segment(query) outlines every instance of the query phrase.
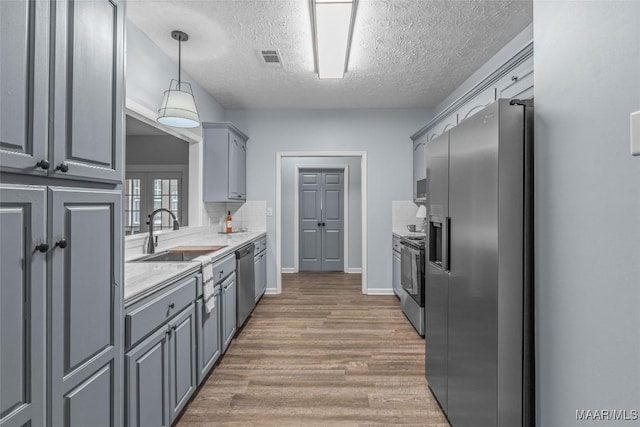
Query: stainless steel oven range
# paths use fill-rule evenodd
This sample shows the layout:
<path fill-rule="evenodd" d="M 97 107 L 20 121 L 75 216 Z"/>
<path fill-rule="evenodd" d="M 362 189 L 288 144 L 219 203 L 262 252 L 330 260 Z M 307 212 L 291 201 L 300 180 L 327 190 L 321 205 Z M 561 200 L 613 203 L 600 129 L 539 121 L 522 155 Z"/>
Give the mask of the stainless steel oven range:
<path fill-rule="evenodd" d="M 400 240 L 401 248 L 401 284 L 403 291 L 400 295 L 401 304 L 403 312 L 412 324 L 420 336 L 424 336 L 425 279 L 425 237 L 420 237 L 414 238 L 404 237 Z"/>

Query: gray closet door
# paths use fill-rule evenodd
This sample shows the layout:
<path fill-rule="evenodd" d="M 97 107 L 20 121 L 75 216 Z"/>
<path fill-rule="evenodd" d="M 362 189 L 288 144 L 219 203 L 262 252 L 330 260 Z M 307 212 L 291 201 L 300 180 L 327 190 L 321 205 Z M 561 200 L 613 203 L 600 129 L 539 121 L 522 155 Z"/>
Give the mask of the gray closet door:
<path fill-rule="evenodd" d="M 344 177 L 342 171 L 301 170 L 299 176 L 299 271 L 344 271 L 343 253 L 344 241 L 344 216 L 343 195 Z"/>
<path fill-rule="evenodd" d="M 342 171 L 338 172 L 324 172 L 322 175 L 323 182 L 322 195 L 322 225 L 321 229 L 322 237 L 322 271 L 344 271 L 344 259 L 343 255 L 344 245 L 344 217 L 343 196 L 344 176 Z"/>
<path fill-rule="evenodd" d="M 168 346 L 168 327 L 162 327 L 147 339 L 137 346 L 126 355 L 127 383 L 127 427 L 169 427 L 171 423 L 169 407 Z"/>
<path fill-rule="evenodd" d="M 41 246 L 42 252 L 35 247 L 46 242 L 46 187 L 7 186 L 3 185 L 0 189 L 0 292 L 0 426 L 44 426 L 45 392 L 44 371 L 46 350 L 45 327 L 46 263 L 46 248 Z"/>
<path fill-rule="evenodd" d="M 123 325 L 122 301 L 123 293 L 122 214 L 121 191 L 49 187 L 50 243 L 51 282 L 50 287 L 50 342 L 51 426 L 122 426 L 122 335 Z"/>
<path fill-rule="evenodd" d="M 46 169 L 35 165 L 40 161 L 47 159 L 47 150 L 49 58 L 49 19 L 51 3 L 38 1 L 0 1 L 0 15 L 2 19 L 0 30 L 0 77 L 0 169 L 10 171 L 31 174 L 46 175 Z"/>
<path fill-rule="evenodd" d="M 93 180 L 121 182 L 123 177 L 122 162 L 124 102 L 124 0 L 96 0 L 92 1 L 56 1 L 55 54 L 55 65 L 53 155 L 52 174 L 61 177 L 86 178 Z"/>

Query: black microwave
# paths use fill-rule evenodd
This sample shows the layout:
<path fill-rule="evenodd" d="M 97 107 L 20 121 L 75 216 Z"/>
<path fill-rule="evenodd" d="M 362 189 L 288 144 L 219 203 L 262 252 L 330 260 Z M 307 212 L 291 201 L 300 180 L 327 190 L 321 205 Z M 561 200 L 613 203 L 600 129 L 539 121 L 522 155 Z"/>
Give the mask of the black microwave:
<path fill-rule="evenodd" d="M 427 180 L 425 179 L 420 179 L 422 180 L 417 180 L 415 184 L 416 186 L 415 201 L 426 201 L 427 195 Z"/>

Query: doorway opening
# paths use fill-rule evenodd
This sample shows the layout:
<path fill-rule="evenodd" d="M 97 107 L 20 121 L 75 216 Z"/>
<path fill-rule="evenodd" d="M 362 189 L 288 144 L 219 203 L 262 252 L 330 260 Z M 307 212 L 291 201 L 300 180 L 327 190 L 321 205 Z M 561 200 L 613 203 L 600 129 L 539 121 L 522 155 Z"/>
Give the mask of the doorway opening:
<path fill-rule="evenodd" d="M 367 152 L 333 152 L 295 152 L 277 153 L 276 158 L 276 283 L 276 293 L 282 293 L 282 274 L 310 270 L 304 266 L 304 250 L 301 246 L 300 207 L 300 171 L 323 170 L 342 173 L 343 179 L 343 194 L 332 193 L 333 197 L 341 200 L 344 211 L 342 221 L 342 236 L 337 232 L 332 233 L 331 238 L 344 244 L 338 246 L 341 250 L 342 268 L 333 266 L 330 270 L 353 274 L 361 279 L 361 291 L 366 294 L 367 288 L 367 238 L 366 234 L 367 224 Z M 315 226 L 318 233 L 318 222 L 323 223 L 326 231 L 327 221 L 316 221 Z"/>

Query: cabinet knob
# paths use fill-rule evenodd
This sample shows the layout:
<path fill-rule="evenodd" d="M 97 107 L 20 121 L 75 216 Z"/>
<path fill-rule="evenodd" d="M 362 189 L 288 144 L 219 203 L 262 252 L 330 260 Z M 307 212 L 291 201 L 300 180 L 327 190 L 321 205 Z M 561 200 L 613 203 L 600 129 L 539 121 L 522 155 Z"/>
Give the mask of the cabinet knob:
<path fill-rule="evenodd" d="M 169 309 L 173 309 L 175 308 L 175 304 L 173 303 L 172 303 L 168 305 Z"/>
<path fill-rule="evenodd" d="M 518 80 L 518 76 L 515 75 L 511 77 L 512 82 L 513 81 L 517 81 Z"/>
<path fill-rule="evenodd" d="M 68 245 L 68 244 L 67 240 L 63 238 L 64 239 L 62 239 L 55 243 L 55 247 L 60 247 L 58 248 L 65 249 Z"/>
<path fill-rule="evenodd" d="M 40 161 L 36 163 L 36 167 L 38 167 L 44 170 L 48 170 L 50 168 L 50 164 L 49 161 L 43 159 L 43 160 Z"/>
<path fill-rule="evenodd" d="M 36 250 L 42 253 L 46 253 L 49 249 L 49 244 L 43 243 L 36 246 L 35 249 Z"/>
<path fill-rule="evenodd" d="M 67 164 L 63 162 L 64 163 L 60 163 L 56 168 L 56 171 L 59 171 L 64 173 L 68 172 L 69 168 Z"/>

